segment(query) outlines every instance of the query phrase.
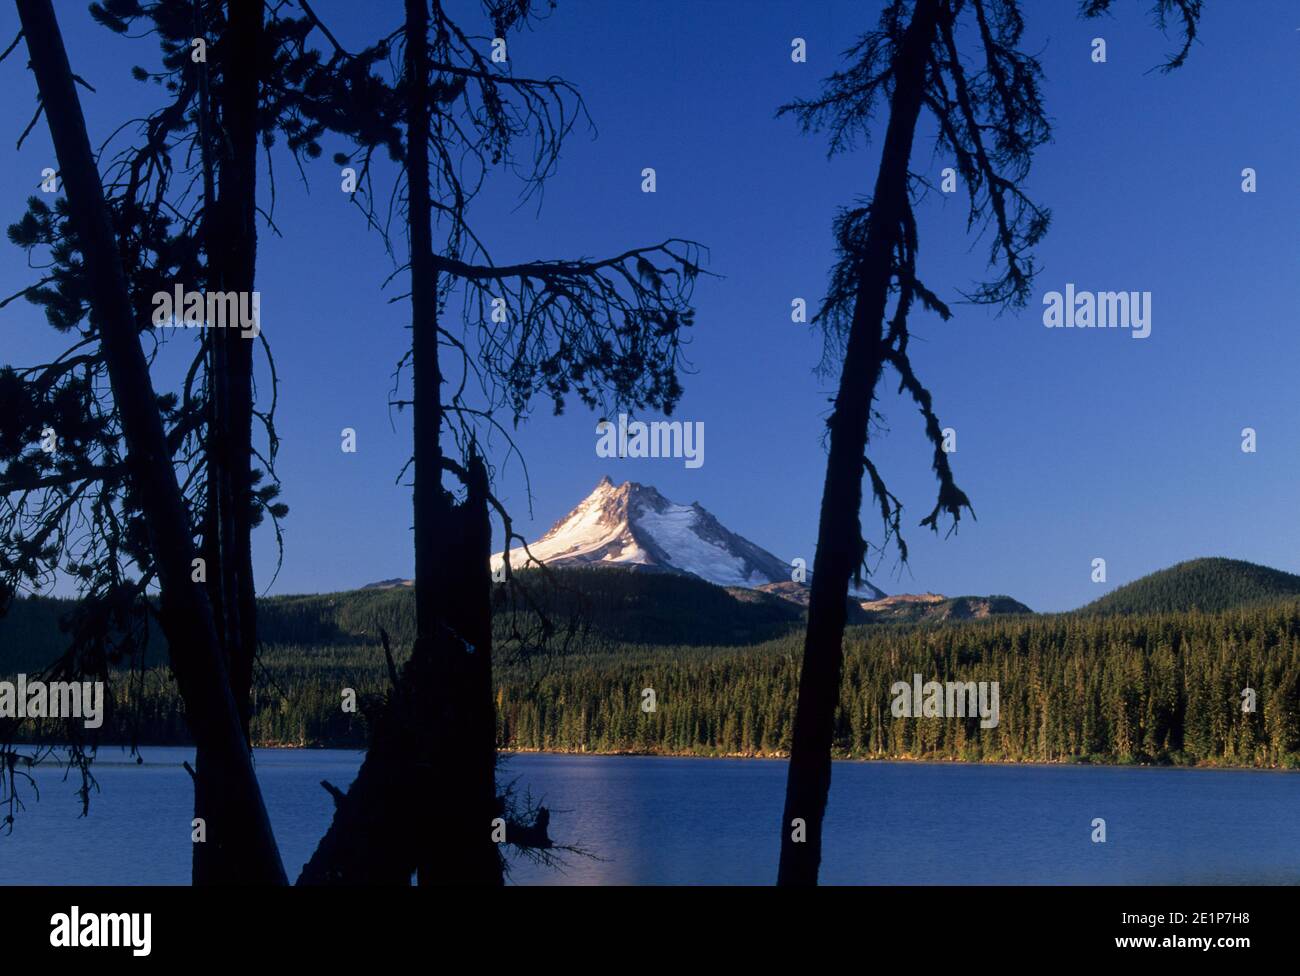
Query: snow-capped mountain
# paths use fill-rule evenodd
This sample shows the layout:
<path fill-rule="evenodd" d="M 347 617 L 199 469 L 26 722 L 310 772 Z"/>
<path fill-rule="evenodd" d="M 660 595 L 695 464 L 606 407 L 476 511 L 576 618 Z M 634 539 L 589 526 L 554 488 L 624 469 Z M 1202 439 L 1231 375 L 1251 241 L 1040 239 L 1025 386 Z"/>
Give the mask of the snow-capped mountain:
<path fill-rule="evenodd" d="M 605 476 L 592 493 L 537 541 L 510 551 L 511 566 L 515 569 L 525 568 L 531 559 L 553 566 L 616 567 L 686 573 L 721 586 L 755 589 L 772 584 L 791 585 L 792 565 L 728 529 L 697 503 L 682 506 L 669 500 L 653 487 L 631 482 L 616 486 Z M 862 599 L 879 599 L 885 594 L 866 583 L 854 595 Z M 505 561 L 503 552 L 492 556 L 492 568 L 497 571 Z"/>

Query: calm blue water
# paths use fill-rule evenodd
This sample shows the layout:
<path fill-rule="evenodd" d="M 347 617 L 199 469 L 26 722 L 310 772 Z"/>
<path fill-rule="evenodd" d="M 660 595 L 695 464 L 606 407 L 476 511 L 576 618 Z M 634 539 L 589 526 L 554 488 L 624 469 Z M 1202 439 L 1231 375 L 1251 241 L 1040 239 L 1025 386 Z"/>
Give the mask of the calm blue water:
<path fill-rule="evenodd" d="M 1295 884 L 1300 877 L 1300 775 L 1270 772 L 1071 767 L 1012 767 L 883 763 L 836 763 L 822 877 L 828 883 Z M 552 807 L 551 835 L 597 852 L 602 861 L 572 858 L 564 874 L 522 862 L 513 866 L 512 881 L 519 884 L 598 883 L 637 884 L 681 883 L 769 884 L 775 875 L 786 765 L 782 761 L 519 755 L 508 762 L 505 773 Z M 86 819 L 79 819 L 74 783 L 54 768 L 37 771 L 42 798 L 20 813 L 12 836 L 0 837 L 0 884 L 186 884 L 189 878 L 191 801 L 189 775 L 179 766 L 190 750 L 150 747 L 139 766 L 118 750 L 105 750 L 95 768 L 101 788 Z M 348 751 L 258 750 L 257 768 L 287 868 L 294 877 L 330 821 L 332 805 L 319 780 L 346 787 L 359 765 L 362 754 Z M 1091 821 L 1106 820 L 1107 843 L 1093 844 Z"/>

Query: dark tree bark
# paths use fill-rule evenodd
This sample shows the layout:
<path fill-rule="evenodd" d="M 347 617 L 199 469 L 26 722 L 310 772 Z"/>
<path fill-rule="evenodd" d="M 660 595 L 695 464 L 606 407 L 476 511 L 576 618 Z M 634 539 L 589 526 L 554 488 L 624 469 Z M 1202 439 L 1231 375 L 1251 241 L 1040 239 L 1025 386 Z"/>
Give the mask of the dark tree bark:
<path fill-rule="evenodd" d="M 436 808 L 444 834 L 427 839 L 419 868 L 421 884 L 498 885 L 504 883 L 499 845 L 493 841 L 492 819 L 506 816 L 496 794 L 496 712 L 492 694 L 491 526 L 488 511 L 488 474 L 482 459 L 473 454 L 464 473 L 467 502 L 450 510 L 451 519 L 443 534 L 447 541 L 439 555 L 457 571 L 441 579 L 447 614 L 442 635 L 434 640 L 433 684 L 434 708 L 444 719 L 439 734 L 442 762 L 438 768 L 440 794 Z"/>
<path fill-rule="evenodd" d="M 465 470 L 466 500 L 449 507 L 439 533 L 439 555 L 464 571 L 447 575 L 446 604 L 453 609 L 442 636 L 429 640 L 423 653 L 407 661 L 384 701 L 367 710 L 371 742 L 357 778 L 345 794 L 328 785 L 337 805 L 332 824 L 298 879 L 298 885 L 409 884 L 413 873 L 419 873 L 421 883 L 501 883 L 500 858 L 491 838 L 491 817 L 501 815 L 494 793 L 495 714 L 491 697 L 490 538 L 487 471 L 481 459 L 474 457 Z M 461 697 L 463 710 L 449 710 L 447 701 Z M 463 721 L 453 739 L 448 721 Z"/>
<path fill-rule="evenodd" d="M 220 193 L 225 257 L 221 264 L 225 289 L 251 295 L 254 290 L 257 248 L 256 211 L 260 47 L 263 33 L 263 4 L 236 2 L 229 3 L 229 43 L 222 55 L 225 65 L 226 86 L 221 113 L 232 153 L 223 169 Z M 233 594 L 238 606 L 238 641 L 232 643 L 232 689 L 239 704 L 247 734 L 250 713 L 253 666 L 256 654 L 256 589 L 253 575 L 251 534 L 254 510 L 252 473 L 253 397 L 253 340 L 228 329 L 223 337 L 228 345 L 229 388 L 230 462 L 234 537 L 231 555 L 237 579 Z"/>
<path fill-rule="evenodd" d="M 50 0 L 16 0 L 20 18 L 56 152 L 72 220 L 84 256 L 93 320 L 97 325 L 128 452 L 128 469 L 141 501 L 160 586 L 160 616 L 169 647 L 172 668 L 185 704 L 192 736 L 204 756 L 210 791 L 206 828 L 207 842 L 224 845 L 229 875 L 245 883 L 285 884 L 284 872 L 251 761 L 240 713 L 231 690 L 229 672 L 206 593 L 191 577 L 194 551 L 186 509 L 176 478 L 134 316 L 112 226 L 65 49 Z"/>
<path fill-rule="evenodd" d="M 203 550 L 208 568 L 207 585 L 230 674 L 231 685 L 246 741 L 249 737 L 253 667 L 256 654 L 256 596 L 252 566 L 252 340 L 233 328 L 209 330 L 208 510 Z M 219 133 L 205 132 L 206 137 L 227 148 L 221 155 L 215 200 L 211 180 L 205 188 L 211 213 L 203 225 L 209 272 L 207 285 L 214 290 L 252 295 L 255 285 L 256 246 L 256 167 L 260 53 L 264 14 L 262 3 L 229 3 L 226 28 L 215 52 L 222 66 L 222 87 L 216 100 L 201 99 L 208 126 L 219 126 Z M 195 845 L 192 876 L 195 884 L 233 882 L 225 845 L 246 843 L 246 838 L 225 837 L 222 844 Z M 195 816 L 206 819 L 213 787 L 207 775 L 208 758 L 202 749 L 196 755 Z"/>
<path fill-rule="evenodd" d="M 442 411 L 438 337 L 437 276 L 432 240 L 431 194 L 428 171 L 431 106 L 429 102 L 427 36 L 429 19 L 425 0 L 406 0 L 406 166 L 411 285 L 414 466 L 414 546 L 417 628 L 416 657 L 432 657 L 434 639 L 445 620 L 442 579 L 447 568 L 439 553 L 439 529 L 446 523 L 448 503 L 442 487 L 443 456 L 441 446 Z"/>
<path fill-rule="evenodd" d="M 345 795 L 335 792 L 336 814 L 330 829 L 300 876 L 299 885 L 408 883 L 414 871 L 420 884 L 499 885 L 503 881 L 500 855 L 492 837 L 492 818 L 501 814 L 495 788 L 495 709 L 491 694 L 491 542 L 486 467 L 476 455 L 464 469 L 445 460 L 441 445 L 443 420 L 437 295 L 439 261 L 433 248 L 429 153 L 431 111 L 427 41 L 430 17 L 424 0 L 406 0 L 405 65 L 406 174 L 411 277 L 414 458 L 414 534 L 417 635 L 412 654 L 386 701 L 371 714 L 371 744 L 357 780 Z M 459 506 L 442 486 L 443 471 L 457 468 L 467 497 Z"/>
<path fill-rule="evenodd" d="M 462 545 L 456 554 L 450 537 L 452 500 L 441 484 L 444 466 L 441 438 L 443 420 L 437 297 L 439 279 L 432 238 L 432 208 L 429 171 L 430 103 L 428 43 L 429 17 L 426 0 L 406 0 L 405 40 L 406 166 L 411 277 L 414 458 L 414 536 L 417 636 L 411 661 L 414 680 L 429 682 L 433 711 L 429 717 L 444 744 L 437 776 L 441 799 L 432 800 L 437 844 L 425 846 L 419 862 L 419 883 L 501 884 L 501 862 L 490 836 L 495 803 L 495 721 L 491 697 L 490 644 L 490 534 L 484 514 L 482 546 Z M 483 708 L 489 709 L 486 723 L 481 720 Z"/>
<path fill-rule="evenodd" d="M 893 268 L 892 255 L 898 244 L 908 199 L 908 168 L 930 51 L 935 39 L 941 0 L 918 0 L 894 63 L 895 86 L 872 202 L 872 209 L 838 393 L 829 423 L 829 456 L 821 506 L 803 661 L 788 773 L 778 883 L 784 885 L 816 885 L 821 857 L 822 829 L 830 782 L 834 715 L 838 703 L 843 659 L 842 644 L 849 584 L 862 559 L 860 516 L 864 459 L 871 408 L 884 363 L 883 325 Z M 796 842 L 794 820 L 803 820 L 806 839 Z"/>

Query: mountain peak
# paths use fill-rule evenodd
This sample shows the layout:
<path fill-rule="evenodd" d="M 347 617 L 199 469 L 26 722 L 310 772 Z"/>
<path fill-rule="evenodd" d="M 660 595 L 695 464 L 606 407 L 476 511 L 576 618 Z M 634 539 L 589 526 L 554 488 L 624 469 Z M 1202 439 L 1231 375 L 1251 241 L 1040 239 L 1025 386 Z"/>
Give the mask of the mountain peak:
<path fill-rule="evenodd" d="M 605 475 L 592 492 L 536 542 L 509 552 L 512 569 L 538 562 L 550 565 L 632 569 L 692 575 L 721 586 L 754 589 L 774 583 L 791 583 L 792 565 L 725 527 L 698 502 L 683 506 L 670 501 L 653 486 L 628 481 L 617 486 Z M 869 584 L 859 596 L 878 598 L 885 595 Z M 506 560 L 504 552 L 492 556 L 492 569 L 498 570 Z"/>

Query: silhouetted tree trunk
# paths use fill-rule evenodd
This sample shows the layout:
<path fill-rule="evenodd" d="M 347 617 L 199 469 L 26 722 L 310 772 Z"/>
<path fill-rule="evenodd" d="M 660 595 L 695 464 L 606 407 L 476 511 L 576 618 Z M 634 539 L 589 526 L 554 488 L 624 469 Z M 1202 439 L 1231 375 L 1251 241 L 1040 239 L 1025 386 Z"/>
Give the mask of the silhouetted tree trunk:
<path fill-rule="evenodd" d="M 439 530 L 439 555 L 461 571 L 446 574 L 445 600 L 451 614 L 441 635 L 426 640 L 418 657 L 414 653 L 399 674 L 390 670 L 392 688 L 384 700 L 366 711 L 371 741 L 357 778 L 345 793 L 327 784 L 337 806 L 332 824 L 298 879 L 298 885 L 408 884 L 417 871 L 423 884 L 502 882 L 498 850 L 491 840 L 491 818 L 504 815 L 495 797 L 495 712 L 491 696 L 490 535 L 487 470 L 476 455 L 465 470 L 466 500 L 448 507 Z"/>
<path fill-rule="evenodd" d="M 955 483 L 933 397 L 917 376 L 908 353 L 909 315 L 916 303 L 946 320 L 952 312 L 916 275 L 917 233 L 908 168 L 919 112 L 924 106 L 936 121 L 936 151 L 950 155 L 968 199 L 967 228 L 992 232 L 988 264 L 997 274 L 965 293 L 969 302 L 1024 307 L 1036 272 L 1032 250 L 1047 232 L 1051 213 L 1035 204 L 1023 190 L 1035 149 L 1050 139 L 1050 125 L 1040 94 L 1041 64 L 1019 49 L 1025 24 L 1017 0 L 891 0 L 881 12 L 878 25 L 849 50 L 850 65 L 828 77 L 821 95 L 782 107 L 800 118 L 805 130 L 829 128 L 832 154 L 850 146 L 855 135 L 869 135 L 878 98 L 889 98 L 889 115 L 874 192 L 869 204 L 842 211 L 836 221 L 839 257 L 824 304 L 815 319 L 826 331 L 829 353 L 843 359 L 840 386 L 828 427 L 830 443 L 783 820 L 779 884 L 815 884 L 821 856 L 823 821 L 830 783 L 835 713 L 840 693 L 847 586 L 863 564 L 867 548 L 859 522 L 865 475 L 884 522 L 886 543 L 892 538 L 904 563 L 908 554 L 901 536 L 901 508 L 866 452 L 875 392 L 885 366 L 891 366 L 923 416 L 939 493 L 934 509 L 919 524 L 937 532 L 939 520 L 947 514 L 955 530 L 964 509 L 974 515 L 969 499 Z M 1174 14 L 1183 22 L 1183 45 L 1160 69 L 1167 72 L 1183 64 L 1194 41 L 1201 7 L 1199 0 L 1174 0 L 1156 5 L 1151 15 L 1161 29 Z M 1106 14 L 1113 0 L 1091 0 L 1080 7 L 1085 18 Z M 969 36 L 977 50 L 969 61 L 961 56 L 957 38 Z M 887 331 L 883 328 L 887 300 L 897 292 Z M 962 32 L 956 23 L 962 14 L 971 21 Z"/>
<path fill-rule="evenodd" d="M 497 885 L 504 883 L 499 845 L 492 838 L 494 817 L 506 817 L 496 795 L 496 712 L 492 692 L 491 528 L 487 504 L 489 488 L 486 466 L 476 453 L 470 457 L 464 473 L 467 501 L 452 509 L 441 555 L 456 572 L 442 575 L 446 613 L 445 634 L 434 642 L 433 690 L 436 707 L 445 718 L 440 734 L 441 762 L 438 767 L 438 811 L 445 833 L 426 840 L 419 878 L 421 884 L 464 884 Z"/>
<path fill-rule="evenodd" d="M 209 356 L 208 501 L 204 554 L 207 561 L 207 584 L 229 670 L 232 690 L 246 740 L 249 736 L 253 666 L 256 654 L 256 597 L 252 568 L 252 342 L 235 328 L 208 330 Z M 255 287 L 256 245 L 255 207 L 260 48 L 263 26 L 263 4 L 235 2 L 228 4 L 228 22 L 215 52 L 222 66 L 222 87 L 214 102 L 205 89 L 199 110 L 206 113 L 205 152 L 222 147 L 216 196 L 204 202 L 210 210 L 203 226 L 210 289 L 251 295 Z M 226 845 L 245 843 L 246 838 L 227 836 L 221 842 L 194 846 L 193 881 L 198 884 L 239 880 L 231 874 Z M 208 757 L 202 749 L 196 755 L 195 816 L 206 819 L 212 786 L 207 775 Z"/>
<path fill-rule="evenodd" d="M 417 638 L 413 655 L 431 660 L 435 653 L 435 638 L 445 621 L 442 580 L 449 570 L 439 552 L 439 532 L 446 525 L 448 501 L 441 485 L 443 456 L 440 442 L 442 422 L 441 391 L 442 378 L 439 363 L 437 294 L 438 280 L 432 243 L 431 200 L 428 169 L 430 136 L 427 45 L 428 17 L 425 0 L 406 0 L 406 42 L 405 87 L 407 136 L 405 170 L 407 182 L 411 288 L 414 467 L 414 549 Z"/>
<path fill-rule="evenodd" d="M 421 884 L 502 884 L 501 858 L 492 837 L 492 820 L 500 809 L 495 790 L 495 708 L 491 693 L 491 543 L 486 466 L 476 454 L 460 473 L 467 499 L 458 506 L 442 485 L 443 470 L 460 467 L 445 460 L 441 445 L 443 420 L 438 319 L 438 260 L 433 249 L 429 154 L 431 104 L 427 39 L 430 20 L 425 0 L 406 0 L 405 67 L 406 174 L 411 283 L 414 458 L 414 537 L 417 634 L 412 654 L 384 704 L 371 714 L 371 744 L 358 778 L 345 795 L 337 792 L 335 821 L 300 877 L 299 884 L 408 883 L 413 870 Z"/>
<path fill-rule="evenodd" d="M 383 704 L 366 710 L 373 742 L 358 779 L 345 795 L 329 785 L 337 806 L 333 825 L 299 880 L 303 884 L 407 881 L 414 870 L 421 884 L 502 884 L 503 867 L 492 821 L 506 820 L 506 844 L 551 851 L 544 811 L 518 808 L 495 791 L 496 721 L 491 689 L 491 600 L 489 504 L 503 519 L 508 550 L 516 539 L 503 506 L 490 495 L 487 471 L 476 446 L 477 419 L 496 430 L 495 411 L 510 409 L 518 423 L 535 395 L 547 395 L 559 407 L 574 379 L 590 407 L 608 390 L 616 402 L 671 407 L 681 393 L 676 374 L 679 332 L 694 320 L 688 299 L 699 271 L 694 243 L 675 239 L 598 261 L 543 261 L 497 266 L 465 220 L 480 179 L 465 174 L 516 166 L 512 142 L 529 141 L 526 183 L 535 188 L 549 174 L 581 101 L 562 78 L 521 78 L 494 66 L 473 38 L 450 19 L 439 0 L 405 0 L 404 58 L 398 79 L 377 85 L 371 68 L 390 64 L 391 38 L 355 54 L 344 51 L 327 31 L 335 56 L 304 81 L 303 113 L 353 138 L 362 167 L 380 147 L 402 160 L 409 251 L 412 348 L 402 364 L 411 368 L 414 421 L 414 533 L 417 634 L 411 656 Z M 466 356 L 459 366 L 493 386 L 486 409 L 471 409 L 458 391 L 443 400 L 446 362 L 439 359 L 440 340 Z M 496 36 L 529 20 L 530 0 L 487 5 Z M 462 332 L 469 344 L 447 331 L 448 316 L 438 306 L 463 287 Z M 513 312 L 504 323 L 473 313 L 505 297 Z M 460 505 L 442 485 L 453 474 L 467 495 Z M 446 238 L 434 249 L 434 227 Z"/>
<path fill-rule="evenodd" d="M 285 883 L 285 876 L 253 769 L 241 718 L 209 602 L 201 586 L 191 580 L 193 548 L 188 518 L 176 478 L 134 316 L 111 222 L 63 43 L 50 0 L 17 0 L 19 14 L 59 164 L 71 216 L 84 257 L 93 321 L 97 325 L 128 452 L 129 473 L 139 494 L 157 570 L 162 625 L 168 641 L 172 668 L 185 704 L 192 736 L 203 754 L 210 791 L 206 822 L 207 843 L 221 844 L 228 861 L 226 875 L 246 883 Z"/>
<path fill-rule="evenodd" d="M 894 89 L 857 288 L 854 310 L 835 407 L 829 420 L 829 455 L 821 507 L 803 660 L 788 773 L 778 883 L 784 885 L 815 885 L 821 857 L 822 829 L 830 782 L 834 714 L 838 703 L 843 657 L 842 644 L 849 584 L 863 557 L 860 516 L 864 459 L 871 408 L 884 363 L 882 329 L 893 269 L 892 256 L 898 245 L 909 193 L 908 167 L 922 96 L 929 51 L 935 39 L 941 0 L 918 0 L 894 63 Z M 794 820 L 802 820 L 806 838 L 796 842 Z"/>
<path fill-rule="evenodd" d="M 487 483 L 480 487 L 484 502 L 481 546 L 470 542 L 478 527 L 464 524 L 459 534 L 451 531 L 452 502 L 442 485 L 444 462 L 441 440 L 443 418 L 437 306 L 438 276 L 432 237 L 432 209 L 429 172 L 430 102 L 428 44 L 429 17 L 426 0 L 406 0 L 406 160 L 411 280 L 414 437 L 414 538 L 417 635 L 412 657 L 415 680 L 431 682 L 432 720 L 443 744 L 432 797 L 432 826 L 438 843 L 424 846 L 419 862 L 419 883 L 501 884 L 501 861 L 490 835 L 495 804 L 495 722 L 491 691 L 490 650 L 490 530 L 486 513 Z"/>

